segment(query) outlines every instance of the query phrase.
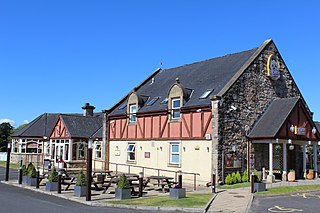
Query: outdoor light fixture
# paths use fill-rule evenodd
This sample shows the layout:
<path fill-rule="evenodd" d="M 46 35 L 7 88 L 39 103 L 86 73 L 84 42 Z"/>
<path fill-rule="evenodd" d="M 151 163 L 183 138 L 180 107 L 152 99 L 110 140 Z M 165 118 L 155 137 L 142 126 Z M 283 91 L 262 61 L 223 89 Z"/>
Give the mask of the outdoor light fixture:
<path fill-rule="evenodd" d="M 292 144 L 292 140 L 290 139 L 288 139 L 288 144 Z"/>
<path fill-rule="evenodd" d="M 313 127 L 312 130 L 312 134 L 316 134 L 317 131 L 315 127 Z"/>
<path fill-rule="evenodd" d="M 311 145 L 312 144 L 310 140 L 308 141 L 308 145 Z"/>
<path fill-rule="evenodd" d="M 292 124 L 290 127 L 290 131 L 293 133 L 295 129 L 294 125 Z"/>
<path fill-rule="evenodd" d="M 290 145 L 289 148 L 289 150 L 292 150 L 290 151 L 294 150 L 294 145 Z"/>
<path fill-rule="evenodd" d="M 11 142 L 9 142 L 8 145 L 8 149 L 11 149 Z"/>

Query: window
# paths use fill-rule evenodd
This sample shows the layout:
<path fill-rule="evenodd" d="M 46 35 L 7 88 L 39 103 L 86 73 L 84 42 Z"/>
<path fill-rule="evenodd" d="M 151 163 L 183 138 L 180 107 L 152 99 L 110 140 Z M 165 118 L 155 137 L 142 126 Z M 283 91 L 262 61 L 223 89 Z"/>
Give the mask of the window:
<path fill-rule="evenodd" d="M 211 89 L 207 89 L 200 97 L 200 99 L 205 99 L 210 95 L 213 90 Z"/>
<path fill-rule="evenodd" d="M 147 106 L 151 106 L 160 98 L 158 97 L 154 97 L 156 98 L 152 98 L 147 104 Z"/>
<path fill-rule="evenodd" d="M 166 98 L 162 101 L 161 102 L 160 104 L 167 104 L 168 102 L 168 98 Z"/>
<path fill-rule="evenodd" d="M 180 119 L 180 102 L 181 104 L 180 98 L 173 98 L 172 101 L 171 117 L 173 119 Z"/>
<path fill-rule="evenodd" d="M 124 109 L 127 105 L 128 104 L 124 103 L 119 107 L 119 111 L 120 110 Z"/>
<path fill-rule="evenodd" d="M 128 156 L 127 160 L 130 161 L 135 161 L 135 144 L 133 143 L 129 144 L 128 145 L 127 150 Z"/>
<path fill-rule="evenodd" d="M 136 104 L 130 104 L 129 107 L 129 122 L 133 123 L 136 122 L 136 116 L 137 108 Z"/>
<path fill-rule="evenodd" d="M 100 159 L 101 159 L 101 143 L 100 142 L 96 142 L 95 147 L 95 158 Z"/>
<path fill-rule="evenodd" d="M 180 165 L 178 164 L 180 164 L 180 144 L 178 143 L 170 143 L 170 164 Z"/>
<path fill-rule="evenodd" d="M 78 159 L 84 159 L 85 157 L 85 144 L 83 143 L 79 143 L 78 146 Z"/>

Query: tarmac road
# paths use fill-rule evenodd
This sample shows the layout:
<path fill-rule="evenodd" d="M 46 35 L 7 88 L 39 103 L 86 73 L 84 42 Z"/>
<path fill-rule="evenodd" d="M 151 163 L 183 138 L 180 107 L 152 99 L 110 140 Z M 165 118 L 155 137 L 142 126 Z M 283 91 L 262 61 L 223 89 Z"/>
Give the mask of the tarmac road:
<path fill-rule="evenodd" d="M 282 196 L 255 196 L 253 201 L 249 212 L 255 213 L 286 212 L 293 212 L 300 213 L 298 212 L 311 213 L 320 213 L 320 192 L 311 192 L 309 193 L 298 193 Z"/>
<path fill-rule="evenodd" d="M 84 213 L 88 212 L 97 213 L 118 213 L 149 212 L 151 211 L 134 210 L 114 208 L 101 207 L 87 206 L 79 203 L 40 193 L 29 190 L 0 183 L 0 213 L 40 213 Z M 0 166 L 0 180 L 5 180 L 5 168 Z M 10 170 L 10 179 L 17 179 L 17 170 Z"/>

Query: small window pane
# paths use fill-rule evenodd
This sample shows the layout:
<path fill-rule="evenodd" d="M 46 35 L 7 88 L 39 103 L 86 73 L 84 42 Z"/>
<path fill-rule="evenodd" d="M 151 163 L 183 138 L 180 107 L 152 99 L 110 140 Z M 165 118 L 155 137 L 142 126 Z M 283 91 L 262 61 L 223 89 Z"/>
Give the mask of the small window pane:
<path fill-rule="evenodd" d="M 172 154 L 171 163 L 179 164 L 179 154 Z"/>
<path fill-rule="evenodd" d="M 156 98 L 152 98 L 147 104 L 147 106 L 150 106 L 154 104 L 159 98 L 160 97 L 154 97 Z"/>
<path fill-rule="evenodd" d="M 180 118 L 180 111 L 178 110 L 173 110 L 172 113 L 173 111 L 172 116 L 172 118 L 175 119 L 176 118 Z"/>
<path fill-rule="evenodd" d="M 172 152 L 179 152 L 179 145 L 172 145 Z"/>
<path fill-rule="evenodd" d="M 180 99 L 176 100 L 173 100 L 173 108 L 180 108 Z"/>

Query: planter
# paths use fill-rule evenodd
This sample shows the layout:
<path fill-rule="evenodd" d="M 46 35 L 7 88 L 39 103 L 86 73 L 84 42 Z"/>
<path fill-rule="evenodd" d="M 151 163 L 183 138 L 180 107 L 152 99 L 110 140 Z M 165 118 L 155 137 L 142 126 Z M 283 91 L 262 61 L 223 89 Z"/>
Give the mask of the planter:
<path fill-rule="evenodd" d="M 57 191 L 58 189 L 58 182 L 48 182 L 50 181 L 46 182 L 46 191 Z"/>
<path fill-rule="evenodd" d="M 131 199 L 131 189 L 124 189 L 116 188 L 115 191 L 115 198 L 118 199 L 122 200 L 125 199 Z"/>
<path fill-rule="evenodd" d="M 288 181 L 291 182 L 295 181 L 295 171 L 290 171 L 288 174 Z"/>
<path fill-rule="evenodd" d="M 314 179 L 314 170 L 313 169 L 309 169 L 307 175 L 307 179 Z"/>
<path fill-rule="evenodd" d="M 86 196 L 86 186 L 75 186 L 74 189 L 74 196 L 81 197 Z"/>
<path fill-rule="evenodd" d="M 259 183 L 254 183 L 254 192 L 257 192 L 266 191 L 266 183 L 264 182 L 257 182 Z"/>
<path fill-rule="evenodd" d="M 34 178 L 28 177 L 27 181 L 27 185 L 30 186 L 36 186 L 37 180 L 38 179 Z"/>
<path fill-rule="evenodd" d="M 29 176 L 22 176 L 22 183 L 26 185 L 28 184 L 28 182 Z"/>
<path fill-rule="evenodd" d="M 177 199 L 181 198 L 185 198 L 186 196 L 186 189 L 184 188 L 171 188 L 169 189 L 170 195 L 170 197 L 173 198 L 179 198 Z"/>

